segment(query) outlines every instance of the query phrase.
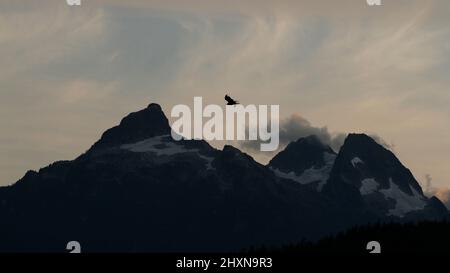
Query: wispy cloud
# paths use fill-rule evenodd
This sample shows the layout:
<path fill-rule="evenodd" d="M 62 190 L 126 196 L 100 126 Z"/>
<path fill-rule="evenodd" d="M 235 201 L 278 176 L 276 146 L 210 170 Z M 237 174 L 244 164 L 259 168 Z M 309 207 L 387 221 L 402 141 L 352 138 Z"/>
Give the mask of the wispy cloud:
<path fill-rule="evenodd" d="M 445 187 L 435 187 L 432 182 L 433 180 L 430 174 L 426 174 L 425 176 L 425 180 L 426 182 L 423 189 L 424 190 L 424 194 L 430 197 L 434 196 L 441 200 L 450 211 L 450 188 L 449 186 Z"/>
<path fill-rule="evenodd" d="M 278 150 L 271 152 L 260 152 L 260 141 L 247 141 L 236 143 L 234 144 L 255 157 L 255 159 L 265 164 L 290 143 L 296 141 L 301 138 L 313 135 L 317 136 L 324 144 L 329 146 L 336 152 L 338 153 L 348 134 L 347 132 L 330 132 L 327 127 L 317 127 L 313 125 L 306 119 L 297 113 L 295 113 L 280 121 L 280 144 Z M 374 133 L 365 132 L 379 144 L 390 150 L 394 150 L 394 145 L 387 142 L 380 136 Z"/>

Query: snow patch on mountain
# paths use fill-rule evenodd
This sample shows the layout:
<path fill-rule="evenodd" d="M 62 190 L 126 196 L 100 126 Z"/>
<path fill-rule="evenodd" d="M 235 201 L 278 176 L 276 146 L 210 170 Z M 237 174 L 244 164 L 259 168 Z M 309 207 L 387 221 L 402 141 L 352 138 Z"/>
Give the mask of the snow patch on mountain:
<path fill-rule="evenodd" d="M 136 143 L 130 144 L 125 144 L 120 146 L 120 148 L 128 151 L 141 153 L 146 152 L 151 152 L 156 153 L 157 156 L 168 155 L 168 156 L 182 153 L 193 152 L 197 152 L 197 149 L 188 149 L 181 145 L 178 145 L 172 142 L 167 142 L 163 140 L 168 136 L 164 135 L 162 136 L 158 136 L 147 139 Z"/>
<path fill-rule="evenodd" d="M 395 207 L 387 212 L 387 216 L 391 216 L 404 217 L 406 213 L 413 211 L 425 209 L 424 208 L 426 205 L 426 201 L 424 197 L 413 188 L 409 186 L 413 194 L 412 196 L 404 192 L 393 182 L 392 178 L 389 179 L 390 184 L 390 188 L 386 189 L 379 190 L 379 192 L 383 194 L 386 199 L 391 199 L 395 201 Z"/>
<path fill-rule="evenodd" d="M 361 194 L 362 195 L 366 195 L 370 194 L 374 192 L 378 189 L 379 185 L 379 183 L 373 178 L 367 178 L 361 181 L 361 186 L 359 190 Z"/>
<path fill-rule="evenodd" d="M 213 170 L 212 162 L 215 158 L 205 156 L 200 154 L 198 149 L 189 149 L 182 145 L 177 144 L 170 140 L 170 135 L 163 135 L 150 138 L 145 140 L 130 144 L 121 145 L 120 148 L 126 150 L 133 152 L 139 153 L 143 153 L 150 152 L 154 153 L 158 156 L 170 156 L 178 154 L 189 153 L 195 153 L 201 158 L 206 161 L 206 166 L 207 170 Z"/>
<path fill-rule="evenodd" d="M 333 166 L 336 156 L 337 155 L 325 152 L 324 157 L 325 165 L 320 168 L 315 168 L 313 167 L 304 171 L 301 175 L 297 175 L 292 171 L 288 173 L 283 172 L 276 168 L 271 168 L 277 176 L 285 179 L 289 179 L 297 182 L 304 185 L 309 184 L 315 182 L 319 182 L 317 186 L 317 191 L 321 191 L 323 187 L 327 182 L 329 178 L 329 175 Z"/>

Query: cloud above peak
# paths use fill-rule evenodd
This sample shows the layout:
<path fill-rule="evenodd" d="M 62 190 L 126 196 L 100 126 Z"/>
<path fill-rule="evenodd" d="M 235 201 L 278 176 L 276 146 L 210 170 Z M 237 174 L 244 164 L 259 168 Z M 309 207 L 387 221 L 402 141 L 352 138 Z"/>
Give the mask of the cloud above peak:
<path fill-rule="evenodd" d="M 330 146 L 334 151 L 338 152 L 343 144 L 348 134 L 347 132 L 330 132 L 327 127 L 319 127 L 312 125 L 310 121 L 309 121 L 298 113 L 295 113 L 280 121 L 280 144 L 279 149 L 271 153 L 263 152 L 259 150 L 260 145 L 260 141 L 246 141 L 237 143 L 242 149 L 255 157 L 255 159 L 263 163 L 267 162 L 277 153 L 282 150 L 291 142 L 297 141 L 300 137 L 301 138 L 313 135 L 317 136 L 323 143 Z M 379 144 L 388 149 L 393 149 L 393 145 L 388 144 L 383 138 L 378 135 L 373 133 L 367 134 L 374 139 Z"/>

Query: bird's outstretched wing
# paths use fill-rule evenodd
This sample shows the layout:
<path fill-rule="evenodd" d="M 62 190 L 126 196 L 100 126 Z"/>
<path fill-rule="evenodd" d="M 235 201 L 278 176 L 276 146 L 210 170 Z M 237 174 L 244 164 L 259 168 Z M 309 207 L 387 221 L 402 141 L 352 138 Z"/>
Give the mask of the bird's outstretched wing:
<path fill-rule="evenodd" d="M 226 100 L 228 105 L 234 105 L 239 103 L 230 97 L 231 96 L 225 95 L 225 100 Z"/>

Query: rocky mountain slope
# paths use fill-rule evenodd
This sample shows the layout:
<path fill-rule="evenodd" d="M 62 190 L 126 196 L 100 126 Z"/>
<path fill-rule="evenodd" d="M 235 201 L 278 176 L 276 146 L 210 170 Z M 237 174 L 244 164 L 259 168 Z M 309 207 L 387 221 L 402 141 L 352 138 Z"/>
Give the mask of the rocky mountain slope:
<path fill-rule="evenodd" d="M 447 217 L 448 212 L 439 200 L 426 198 L 412 175 L 392 154 L 365 135 L 350 135 L 338 155 L 313 136 L 292 143 L 266 166 L 261 165 L 250 156 L 231 146 L 216 150 L 203 140 L 175 141 L 171 138 L 169 122 L 158 104 L 150 104 L 147 108 L 129 115 L 122 120 L 119 125 L 106 131 L 98 142 L 75 160 L 57 162 L 36 172 L 30 171 L 14 185 L 0 189 L 0 251 L 12 252 L 64 252 L 67 241 L 77 240 L 81 243 L 84 251 L 101 252 L 131 252 L 234 251 L 261 245 L 281 245 L 306 239 L 312 240 L 356 225 L 376 221 L 413 221 L 417 219 L 441 219 Z"/>

